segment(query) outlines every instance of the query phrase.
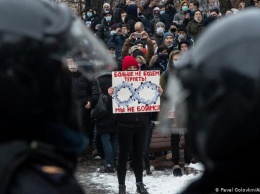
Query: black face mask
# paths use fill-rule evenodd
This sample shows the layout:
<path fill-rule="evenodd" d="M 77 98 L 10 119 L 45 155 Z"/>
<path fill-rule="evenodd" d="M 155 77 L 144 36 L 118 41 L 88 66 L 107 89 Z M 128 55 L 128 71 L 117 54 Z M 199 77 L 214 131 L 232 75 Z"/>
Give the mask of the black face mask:
<path fill-rule="evenodd" d="M 170 29 L 171 32 L 174 33 L 176 32 L 176 28 L 174 28 Z"/>
<path fill-rule="evenodd" d="M 154 17 L 159 17 L 160 15 L 160 13 L 156 13 L 155 12 Z"/>

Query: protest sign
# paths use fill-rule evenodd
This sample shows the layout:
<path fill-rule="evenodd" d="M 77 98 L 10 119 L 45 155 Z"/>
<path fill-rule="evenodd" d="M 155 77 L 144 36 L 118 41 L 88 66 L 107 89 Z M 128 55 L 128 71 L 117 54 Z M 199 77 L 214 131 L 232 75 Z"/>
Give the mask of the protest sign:
<path fill-rule="evenodd" d="M 160 71 L 151 70 L 149 71 L 116 71 L 112 72 L 112 85 L 114 89 L 113 100 L 113 113 L 126 113 L 147 112 L 160 112 L 160 94 L 158 90 L 160 75 Z"/>

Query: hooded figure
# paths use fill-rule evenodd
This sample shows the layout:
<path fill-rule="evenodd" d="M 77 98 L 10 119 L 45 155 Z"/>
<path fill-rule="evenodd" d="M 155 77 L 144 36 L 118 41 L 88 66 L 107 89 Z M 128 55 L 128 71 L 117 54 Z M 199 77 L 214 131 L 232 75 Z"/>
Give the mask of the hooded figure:
<path fill-rule="evenodd" d="M 160 15 L 160 8 L 159 7 L 155 7 L 153 10 L 153 17 L 152 21 L 151 19 L 149 23 L 150 29 L 155 29 L 156 24 L 159 22 L 161 22 Z M 165 26 L 164 29 L 162 30 L 165 30 Z M 164 26 L 166 25 L 164 24 L 163 24 Z"/>
<path fill-rule="evenodd" d="M 130 28 L 130 34 L 134 32 L 135 31 L 134 26 L 137 21 L 141 21 L 138 19 L 137 10 L 137 5 L 135 4 L 131 4 L 127 6 L 127 10 L 126 23 L 129 24 Z"/>

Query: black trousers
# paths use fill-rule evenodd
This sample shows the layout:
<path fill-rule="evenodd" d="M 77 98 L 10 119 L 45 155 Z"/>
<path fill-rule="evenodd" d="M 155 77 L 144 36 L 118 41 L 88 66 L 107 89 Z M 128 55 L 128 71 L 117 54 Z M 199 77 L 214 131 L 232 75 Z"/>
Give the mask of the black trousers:
<path fill-rule="evenodd" d="M 127 168 L 127 163 L 130 150 L 132 151 L 133 163 L 133 168 L 136 180 L 136 182 L 142 182 L 143 178 L 143 158 L 144 144 L 146 137 L 146 127 L 145 125 L 140 127 L 131 128 L 124 126 L 120 126 L 119 124 L 118 129 L 118 138 L 119 150 L 118 167 L 117 169 L 118 181 L 120 185 L 125 185 L 125 180 Z"/>
<path fill-rule="evenodd" d="M 149 158 L 150 150 L 150 146 L 153 130 L 155 127 L 155 125 L 153 121 L 151 121 L 146 128 L 146 138 L 144 152 L 143 158 L 144 156 L 145 169 L 147 169 L 145 170 L 150 169 L 150 163 Z"/>
<path fill-rule="evenodd" d="M 171 146 L 172 156 L 172 160 L 174 164 L 175 165 L 179 165 L 180 158 L 179 145 L 180 139 L 180 135 L 178 134 L 171 134 Z M 183 137 L 185 138 L 184 155 L 184 161 L 189 164 L 191 161 L 193 156 L 192 156 L 190 144 L 191 144 L 188 138 L 187 134 Z"/>

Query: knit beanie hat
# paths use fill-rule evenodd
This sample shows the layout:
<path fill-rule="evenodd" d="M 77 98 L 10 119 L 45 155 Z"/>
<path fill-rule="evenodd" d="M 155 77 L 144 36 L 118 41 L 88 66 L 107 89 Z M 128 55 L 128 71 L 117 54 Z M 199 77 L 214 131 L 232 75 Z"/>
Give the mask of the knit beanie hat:
<path fill-rule="evenodd" d="M 160 8 L 158 7 L 156 7 L 152 10 L 155 11 L 160 11 Z"/>
<path fill-rule="evenodd" d="M 111 48 L 116 49 L 116 44 L 112 42 L 110 42 L 107 44 L 107 48 L 110 49 Z"/>
<path fill-rule="evenodd" d="M 160 26 L 165 28 L 165 24 L 162 22 L 157 22 L 155 26 L 155 29 Z"/>
<path fill-rule="evenodd" d="M 166 32 L 163 36 L 163 42 L 167 36 L 171 36 L 174 40 L 174 35 L 170 32 Z"/>
<path fill-rule="evenodd" d="M 141 40 L 135 40 L 133 44 L 133 45 L 142 44 L 143 46 L 144 47 L 145 47 L 145 43 Z"/>
<path fill-rule="evenodd" d="M 178 46 L 179 50 L 181 49 L 181 45 L 184 44 L 186 44 L 188 48 L 189 47 L 190 47 L 191 44 L 190 41 L 186 40 L 181 40 L 183 41 L 179 42 Z"/>
<path fill-rule="evenodd" d="M 184 6 L 182 5 L 186 3 L 188 6 L 189 4 L 189 2 L 185 0 L 183 0 L 182 2 L 181 0 L 180 7 Z"/>
<path fill-rule="evenodd" d="M 179 27 L 178 30 L 178 32 L 182 31 L 186 33 L 187 35 L 187 31 L 185 27 Z"/>
<path fill-rule="evenodd" d="M 137 60 L 132 56 L 125 56 L 122 63 L 122 71 L 125 71 L 128 67 L 133 66 L 139 67 L 138 64 Z"/>
<path fill-rule="evenodd" d="M 103 9 L 105 6 L 110 8 L 110 4 L 108 3 L 104 3 L 103 5 Z"/>
<path fill-rule="evenodd" d="M 133 57 L 136 58 L 136 56 L 144 56 L 144 55 L 143 51 L 142 51 L 138 49 L 136 49 L 133 53 Z"/>

